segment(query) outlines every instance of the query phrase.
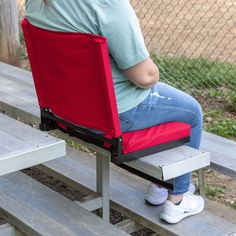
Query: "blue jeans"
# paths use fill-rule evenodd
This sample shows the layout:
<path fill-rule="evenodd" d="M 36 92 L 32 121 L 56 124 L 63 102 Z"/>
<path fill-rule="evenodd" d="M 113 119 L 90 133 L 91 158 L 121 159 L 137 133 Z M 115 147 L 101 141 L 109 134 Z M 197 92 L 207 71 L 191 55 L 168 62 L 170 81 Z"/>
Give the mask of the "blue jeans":
<path fill-rule="evenodd" d="M 138 130 L 157 125 L 162 123 L 176 121 L 186 123 L 191 125 L 191 132 L 190 141 L 187 145 L 196 149 L 198 149 L 200 145 L 201 136 L 203 123 L 203 118 L 201 106 L 199 104 L 194 98 L 187 94 L 162 82 L 158 82 L 151 90 L 151 92 L 147 98 L 144 101 L 134 108 L 130 110 L 123 113 L 119 114 L 121 126 L 121 130 L 124 132 Z M 183 194 L 189 190 L 190 181 L 191 177 L 191 173 L 188 173 L 171 180 L 170 181 L 173 185 L 173 190 L 169 191 L 169 193 L 174 195 L 179 194 Z"/>

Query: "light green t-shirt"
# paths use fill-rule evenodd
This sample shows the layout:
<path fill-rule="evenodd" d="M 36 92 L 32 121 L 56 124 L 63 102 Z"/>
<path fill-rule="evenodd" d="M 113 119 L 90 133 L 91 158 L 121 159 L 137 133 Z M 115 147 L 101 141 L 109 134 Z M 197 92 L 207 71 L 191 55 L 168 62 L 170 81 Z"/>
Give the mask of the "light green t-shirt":
<path fill-rule="evenodd" d="M 34 25 L 49 30 L 67 32 L 83 32 L 101 35 L 108 38 L 108 46 L 116 97 L 118 108 L 118 112 L 121 113 L 133 108 L 143 101 L 147 97 L 150 92 L 150 89 L 142 89 L 133 84 L 122 71 L 122 69 L 126 69 L 131 67 L 148 58 L 149 54 L 146 48 L 137 17 L 129 1 L 130 0 L 49 0 L 47 5 L 44 4 L 43 0 L 26 0 L 26 15 L 29 21 Z"/>

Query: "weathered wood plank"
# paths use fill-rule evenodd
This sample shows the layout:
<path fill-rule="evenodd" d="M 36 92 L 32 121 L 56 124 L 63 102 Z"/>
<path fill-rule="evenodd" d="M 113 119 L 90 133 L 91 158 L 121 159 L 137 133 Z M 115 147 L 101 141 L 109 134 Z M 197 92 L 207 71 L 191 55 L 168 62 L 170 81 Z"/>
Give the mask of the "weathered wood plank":
<path fill-rule="evenodd" d="M 234 178 L 236 178 L 236 142 L 207 132 L 203 132 L 203 139 L 201 145 L 201 150 L 206 151 L 211 153 L 211 167 L 217 170 L 222 173 L 230 176 Z"/>
<path fill-rule="evenodd" d="M 0 131 L 5 133 L 19 141 L 26 143 L 29 145 L 39 145 L 51 143 L 58 141 L 58 139 L 54 137 L 50 136 L 46 133 L 33 128 L 21 122 L 2 114 L 0 114 Z"/>
<path fill-rule="evenodd" d="M 165 223 L 159 219 L 159 215 L 162 209 L 162 206 L 158 207 L 152 207 L 145 204 L 144 199 L 146 190 L 148 183 L 138 178 L 133 176 L 111 164 L 111 168 L 110 175 L 111 175 L 110 192 L 112 208 L 126 215 L 140 224 L 155 231 L 157 231 L 162 235 L 189 235 L 190 231 L 192 236 L 213 235 L 225 235 L 236 232 L 236 225 L 211 213 L 207 210 L 200 214 L 193 217 L 190 217 L 175 225 L 170 225 Z M 51 174 L 55 173 L 58 178 L 81 191 L 80 186 L 75 183 L 80 183 L 85 188 L 87 188 L 91 191 L 95 191 L 96 187 L 95 175 L 95 158 L 85 153 L 68 148 L 67 151 L 67 158 L 61 158 L 44 164 L 38 167 L 42 170 L 49 170 Z"/>
<path fill-rule="evenodd" d="M 84 235 L 88 236 L 97 235 L 111 235 L 115 236 L 120 235 L 128 235 L 124 232 L 117 229 L 113 226 L 75 204 L 68 199 L 50 189 L 22 173 L 18 172 L 0 177 L 0 215 L 6 220 L 26 234 L 30 236 L 39 235 L 45 235 L 56 236 L 60 235 L 67 236 L 73 236 Z"/>
<path fill-rule="evenodd" d="M 9 117 L 0 113 L 0 175 L 3 175 L 9 173 L 39 164 L 65 155 L 65 142 L 63 141 L 48 135 L 45 133 L 35 129 Z"/>
<path fill-rule="evenodd" d="M 185 145 L 183 145 L 172 149 L 157 153 L 135 160 L 123 164 L 136 169 L 142 172 L 157 178 L 165 181 L 187 173 L 191 171 L 197 170 L 210 165 L 210 157 L 209 153 L 200 151 L 189 147 Z"/>
<path fill-rule="evenodd" d="M 23 81 L 26 83 L 33 84 L 32 76 L 31 72 L 24 70 L 18 67 L 13 66 L 2 62 L 0 62 L 0 72 L 1 76 L 2 74 L 7 77 L 8 76 L 13 79 L 15 79 Z"/>
<path fill-rule="evenodd" d="M 7 133 L 0 130 L 0 157 L 8 153 L 18 149 L 18 148 L 21 149 L 23 148 L 24 149 L 28 147 L 30 145 L 28 145 L 22 141 Z M 1 123 L 1 118 L 0 121 Z"/>
<path fill-rule="evenodd" d="M 37 100 L 35 91 L 31 88 L 33 88 L 32 85 L 29 87 L 19 81 L 17 84 L 10 80 L 5 80 L 4 78 L 6 77 L 2 77 L 0 76 L 1 85 L 0 90 L 0 92 L 6 94 L 11 94 L 14 98 L 18 99 L 17 98 L 22 100 L 29 104 L 34 105 L 38 104 L 37 103 Z"/>

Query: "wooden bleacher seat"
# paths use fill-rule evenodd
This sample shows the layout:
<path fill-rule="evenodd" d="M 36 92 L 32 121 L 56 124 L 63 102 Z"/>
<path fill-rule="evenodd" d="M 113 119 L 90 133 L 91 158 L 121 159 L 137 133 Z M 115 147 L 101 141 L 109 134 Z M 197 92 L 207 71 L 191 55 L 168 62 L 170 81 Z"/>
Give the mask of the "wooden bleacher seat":
<path fill-rule="evenodd" d="M 206 209 L 199 215 L 187 219 L 174 226 L 170 226 L 158 220 L 158 213 L 161 209 L 157 207 L 153 208 L 144 204 L 144 195 L 146 190 L 147 184 L 140 179 L 133 176 L 129 175 L 116 166 L 112 166 L 111 173 L 111 203 L 112 208 L 126 215 L 137 222 L 162 234 L 163 232 L 176 235 L 187 236 L 191 231 L 191 235 L 196 236 L 207 235 L 205 232 L 211 232 L 208 235 L 229 235 L 236 231 L 235 224 L 228 220 L 218 216 L 210 211 Z M 0 110 L 4 111 L 8 114 L 14 117 L 19 117 L 25 121 L 38 125 L 40 121 L 40 114 L 35 91 L 33 84 L 32 76 L 30 72 L 0 62 L 0 79 L 1 83 L 0 90 Z M 62 158 L 40 165 L 40 169 L 48 173 L 65 182 L 74 188 L 90 193 L 95 191 L 95 160 L 91 156 L 79 151 L 68 149 L 68 154 L 67 158 Z M 217 152 L 225 142 L 221 142 L 221 137 L 204 132 L 202 142 L 206 143 L 205 147 L 207 151 L 214 151 L 211 160 L 212 165 L 209 167 L 215 167 L 215 163 L 222 166 L 221 170 L 227 171 L 229 168 L 230 172 L 236 173 L 236 169 L 233 169 L 234 165 L 225 167 L 225 158 L 228 158 L 234 164 L 236 160 L 233 150 L 235 151 L 236 143 L 229 141 L 228 150 L 224 155 L 224 159 L 221 160 L 222 152 Z M 211 142 L 219 145 L 218 149 L 207 144 Z M 207 139 L 210 135 L 210 140 Z M 236 217 L 230 217 L 233 219 Z"/>
<path fill-rule="evenodd" d="M 19 230 L 25 235 L 32 236 L 30 235 L 71 236 L 85 235 L 88 236 L 102 236 L 106 235 L 113 236 L 122 236 L 129 235 L 120 230 L 79 206 L 75 203 L 50 189 L 28 176 L 20 172 L 16 172 L 0 177 L 0 216 Z"/>
<path fill-rule="evenodd" d="M 213 213 L 206 209 L 201 214 L 190 217 L 174 225 L 167 224 L 159 219 L 159 215 L 162 209 L 162 206 L 157 207 L 153 207 L 146 204 L 145 203 L 144 199 L 148 182 L 136 176 L 127 174 L 125 171 L 112 164 L 110 171 L 111 178 L 110 191 L 111 207 L 136 221 L 141 224 L 153 230 L 158 232 L 162 235 L 172 235 L 189 236 L 191 231 L 191 236 L 216 235 L 229 235 L 236 231 L 236 224 L 233 223 L 223 218 L 218 217 L 215 213 Z M 92 192 L 96 191 L 95 179 L 95 175 L 94 171 L 96 163 L 94 158 L 90 155 L 71 148 L 67 148 L 67 159 L 63 158 L 49 162 L 44 165 L 40 165 L 38 169 L 51 174 L 72 186 L 78 190 L 86 187 L 88 191 Z M 76 183 L 80 183 L 81 187 Z M 233 216 L 236 216 L 236 211 Z"/>
<path fill-rule="evenodd" d="M 44 133 L 7 116 L 0 113 L 0 176 L 10 173 L 49 161 L 57 158 L 65 156 L 65 141 L 55 138 Z"/>

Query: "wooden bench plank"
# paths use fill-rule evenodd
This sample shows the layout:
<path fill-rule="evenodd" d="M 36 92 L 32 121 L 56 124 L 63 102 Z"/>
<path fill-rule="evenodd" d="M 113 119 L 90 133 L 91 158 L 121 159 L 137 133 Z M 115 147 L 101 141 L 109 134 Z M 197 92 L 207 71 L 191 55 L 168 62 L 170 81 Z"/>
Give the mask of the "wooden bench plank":
<path fill-rule="evenodd" d="M 126 233 L 107 223 L 98 217 L 80 207 L 68 199 L 50 189 L 22 173 L 18 172 L 0 177 L 0 215 L 6 220 L 26 234 L 31 236 L 38 235 L 48 235 L 53 236 L 64 235 L 62 236 L 93 235 L 111 235 L 115 236 L 120 235 L 127 235 Z"/>
<path fill-rule="evenodd" d="M 146 206 L 143 202 L 144 193 L 146 188 L 141 179 L 129 182 L 129 188 L 125 184 L 124 189 L 119 189 L 120 186 L 115 185 L 116 181 L 112 182 L 112 186 L 116 186 L 116 188 L 112 190 L 116 197 L 120 194 L 120 198 L 126 197 L 124 204 L 121 199 L 116 201 L 112 195 L 112 206 L 119 211 L 121 211 L 129 216 L 139 223 L 153 229 L 155 231 L 171 234 L 169 230 L 175 235 L 181 232 L 180 235 L 189 235 L 189 232 L 195 232 L 195 235 L 209 235 L 204 232 L 205 229 L 212 233 L 211 235 L 224 235 L 222 232 L 225 232 L 225 235 L 232 233 L 236 227 L 229 222 L 213 215 L 206 210 L 201 214 L 199 216 L 191 217 L 176 225 L 169 229 L 165 228 L 166 225 L 162 226 L 163 222 L 159 223 L 157 220 L 158 213 L 160 210 Z M 82 182 L 84 186 L 83 190 L 87 189 L 88 191 L 95 190 L 95 183 L 86 175 L 89 173 L 93 173 L 95 178 L 94 169 L 88 170 L 86 165 L 82 167 L 81 171 L 86 168 L 86 173 L 78 171 L 71 159 L 63 159 L 50 162 L 50 166 L 43 165 L 42 168 L 55 175 L 65 181 L 69 183 L 74 187 L 78 186 L 78 182 Z M 13 103 L 9 102 L 6 100 L 0 104 L 0 109 L 7 109 L 12 115 L 15 111 L 20 112 L 19 107 Z M 32 121 L 39 121 L 39 115 L 32 115 L 29 108 L 25 107 L 21 115 L 25 116 L 27 113 Z M 125 174 L 119 175 L 119 182 L 128 183 L 126 178 L 129 174 Z M 132 196 L 139 198 L 133 202 Z M 132 195 L 127 194 L 126 196 L 122 195 L 126 191 Z M 90 184 L 86 183 L 86 179 L 92 182 Z M 213 229 L 215 224 L 217 227 L 216 231 Z M 67 173 L 64 177 L 61 173 Z M 206 215 L 202 219 L 198 217 Z M 23 75 L 22 70 L 17 69 L 21 71 L 21 76 Z M 80 166 L 83 163 L 80 159 Z M 128 203 L 133 203 L 131 207 Z M 148 208 L 143 212 L 143 208 Z M 203 144 L 205 139 L 203 135 Z M 197 233 L 194 229 L 198 229 Z M 220 223 L 223 223 L 222 228 Z M 28 72 L 24 72 L 28 75 Z M 83 158 L 86 160 L 89 158 Z M 214 157 L 212 161 L 214 162 Z"/>
<path fill-rule="evenodd" d="M 65 141 L 50 136 L 45 133 L 28 126 L 3 114 L 0 114 L 0 175 L 2 175 L 16 171 L 22 169 L 36 165 L 65 155 Z"/>
<path fill-rule="evenodd" d="M 210 165 L 210 157 L 209 153 L 203 152 L 189 147 L 185 145 L 174 148 L 157 153 L 135 160 L 123 164 L 129 166 L 158 179 L 165 181 L 187 173 L 191 171 L 197 170 Z"/>
<path fill-rule="evenodd" d="M 38 110 L 38 106 L 37 101 L 35 90 L 32 90 L 33 85 L 29 85 L 32 87 L 30 88 L 27 87 L 23 84 L 18 83 L 20 82 L 15 83 L 12 81 L 7 80 L 3 77 L 0 76 L 1 85 L 0 88 L 0 97 L 1 101 L 6 102 L 12 102 L 10 103 L 17 105 L 21 105 L 23 109 L 25 106 L 23 105 L 27 104 L 28 108 L 30 108 L 32 113 L 33 111 Z"/>
<path fill-rule="evenodd" d="M 205 210 L 200 214 L 193 217 L 190 217 L 175 225 L 170 225 L 165 223 L 159 219 L 159 215 L 162 209 L 162 206 L 158 207 L 153 207 L 145 204 L 144 199 L 147 186 L 148 183 L 139 178 L 130 175 L 112 164 L 110 173 L 111 177 L 110 184 L 110 196 L 113 208 L 119 211 L 143 225 L 155 231 L 159 232 L 163 235 L 189 235 L 190 231 L 192 236 L 213 235 L 227 235 L 236 231 L 236 225 L 216 216 L 207 210 Z M 67 151 L 67 158 L 62 158 L 40 165 L 39 168 L 43 171 L 47 170 L 58 178 L 76 188 L 76 187 L 80 190 L 77 183 L 79 183 L 91 191 L 95 191 L 96 187 L 95 159 L 89 155 L 79 151 L 75 151 L 74 149 L 68 148 Z"/>
<path fill-rule="evenodd" d="M 211 153 L 211 167 L 217 170 L 222 173 L 230 176 L 234 178 L 236 178 L 236 142 L 232 140 L 227 139 L 211 133 L 204 132 L 203 135 L 203 139 L 201 145 L 201 149 L 203 150 Z"/>
<path fill-rule="evenodd" d="M 203 132 L 203 136 L 200 150 L 206 151 L 211 153 L 211 167 L 225 174 L 227 174 L 233 177 L 236 177 L 236 152 L 234 152 L 236 149 L 236 142 L 228 140 L 213 134 L 207 132 Z M 26 101 L 23 94 L 19 97 L 15 97 L 11 94 L 6 94 L 0 85 L 0 110 L 7 110 L 10 115 L 15 115 L 19 114 L 23 118 L 30 122 L 37 123 L 39 120 L 40 115 L 39 108 L 37 102 L 33 104 Z M 15 83 L 14 88 L 16 89 L 25 88 L 23 87 L 31 88 L 30 95 L 35 94 L 33 99 L 35 102 L 36 95 L 31 73 L 13 66 L 0 62 L 1 82 L 1 85 L 3 80 L 9 81 Z M 25 83 L 19 83 L 19 80 L 23 82 Z M 222 155 L 222 150 L 225 152 Z M 211 145 L 215 143 L 217 145 Z"/>
<path fill-rule="evenodd" d="M 23 81 L 21 82 L 26 82 L 28 85 L 29 83 L 33 84 L 32 76 L 31 72 L 27 71 L 11 65 L 4 63 L 0 62 L 0 73 L 3 73 L 5 77 L 6 76 L 9 76 L 11 78 L 18 78 L 16 79 Z"/>

